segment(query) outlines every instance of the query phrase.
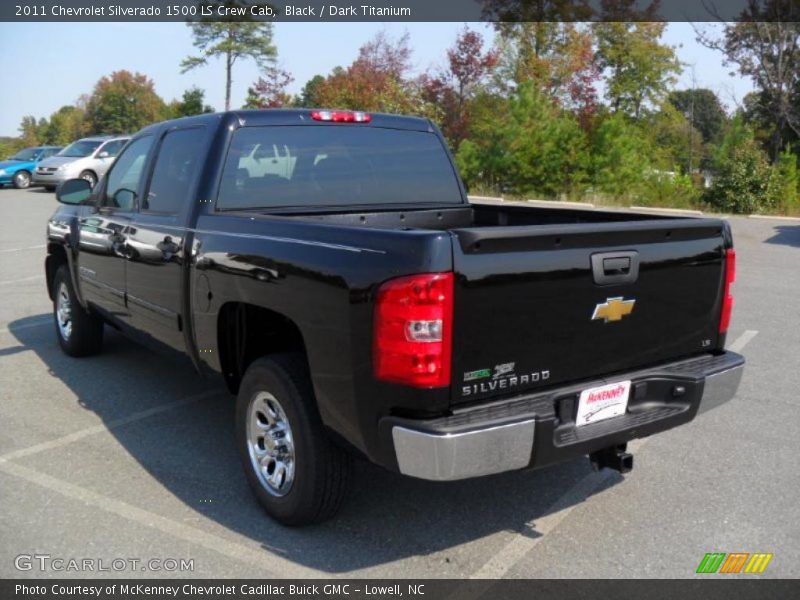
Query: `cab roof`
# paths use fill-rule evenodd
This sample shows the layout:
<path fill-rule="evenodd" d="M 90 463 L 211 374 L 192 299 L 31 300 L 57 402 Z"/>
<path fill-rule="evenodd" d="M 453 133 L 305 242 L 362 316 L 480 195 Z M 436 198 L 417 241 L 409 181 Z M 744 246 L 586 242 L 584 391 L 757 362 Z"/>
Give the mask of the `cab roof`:
<path fill-rule="evenodd" d="M 377 127 L 421 131 L 434 131 L 431 121 L 425 118 L 365 111 L 372 119 L 367 123 L 338 123 L 326 122 L 313 119 L 311 115 L 313 111 L 337 111 L 342 109 L 305 108 L 293 109 L 278 109 L 238 110 L 198 115 L 162 122 L 147 127 L 138 133 L 150 132 L 185 124 L 203 124 L 218 123 L 222 121 L 229 121 L 241 127 L 254 126 L 284 125 L 314 125 L 352 127 Z"/>

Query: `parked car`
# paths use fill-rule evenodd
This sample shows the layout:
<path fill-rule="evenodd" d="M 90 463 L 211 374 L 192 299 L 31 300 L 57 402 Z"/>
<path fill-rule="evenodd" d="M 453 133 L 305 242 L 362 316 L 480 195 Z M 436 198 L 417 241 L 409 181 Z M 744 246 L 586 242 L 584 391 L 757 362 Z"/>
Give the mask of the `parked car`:
<path fill-rule="evenodd" d="M 252 491 L 271 516 L 290 525 L 314 522 L 335 514 L 347 486 L 352 451 L 390 470 L 429 480 L 455 480 L 544 466 L 587 454 L 596 467 L 628 472 L 634 464 L 625 443 L 682 425 L 734 397 L 744 368 L 744 357 L 724 349 L 731 312 L 735 258 L 731 230 L 724 219 L 470 203 L 442 135 L 429 119 L 358 112 L 296 109 L 203 115 L 149 126 L 134 136 L 93 192 L 85 180 L 67 180 L 56 193 L 61 205 L 49 223 L 45 269 L 57 340 L 66 354 L 79 357 L 100 351 L 105 323 L 190 360 L 199 371 L 220 374 L 236 397 L 235 442 Z M 268 149 L 261 158 L 276 166 L 261 170 L 249 163 L 256 146 Z"/>
<path fill-rule="evenodd" d="M 56 146 L 39 146 L 24 149 L 20 151 L 12 157 L 4 161 L 0 161 L 0 187 L 7 184 L 11 184 L 18 189 L 25 189 L 31 184 L 32 176 L 37 165 L 43 160 L 59 152 L 63 148 Z"/>
<path fill-rule="evenodd" d="M 122 148 L 129 141 L 129 136 L 95 136 L 81 139 L 67 146 L 56 155 L 41 162 L 37 167 L 33 175 L 33 183 L 41 185 L 52 192 L 58 184 L 72 178 L 82 178 L 89 182 L 91 187 L 95 186 L 98 180 L 104 175 Z"/>

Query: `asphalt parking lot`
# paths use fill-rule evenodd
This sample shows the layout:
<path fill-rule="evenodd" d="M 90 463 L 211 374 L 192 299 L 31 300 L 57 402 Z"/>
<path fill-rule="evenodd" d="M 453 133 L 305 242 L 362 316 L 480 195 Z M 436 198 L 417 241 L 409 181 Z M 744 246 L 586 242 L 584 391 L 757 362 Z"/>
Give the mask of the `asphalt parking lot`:
<path fill-rule="evenodd" d="M 691 577 L 706 552 L 769 552 L 775 555 L 762 577 L 800 577 L 800 282 L 800 221 L 732 218 L 738 261 L 734 316 L 728 343 L 746 355 L 748 364 L 737 398 L 685 426 L 633 444 L 636 469 L 624 477 L 612 472 L 594 473 L 585 459 L 541 470 L 440 485 L 407 478 L 358 462 L 354 486 L 338 518 L 310 529 L 287 529 L 267 519 L 249 492 L 233 444 L 233 400 L 217 383 L 202 380 L 193 373 L 109 331 L 103 355 L 79 360 L 62 355 L 55 340 L 43 275 L 45 222 L 57 205 L 53 195 L 37 189 L 21 191 L 0 188 L 0 577 L 84 576 L 175 577 Z M 34 554 L 83 559 L 193 559 L 193 571 L 169 572 L 126 568 L 123 572 L 62 572 L 16 569 L 15 557 Z"/>

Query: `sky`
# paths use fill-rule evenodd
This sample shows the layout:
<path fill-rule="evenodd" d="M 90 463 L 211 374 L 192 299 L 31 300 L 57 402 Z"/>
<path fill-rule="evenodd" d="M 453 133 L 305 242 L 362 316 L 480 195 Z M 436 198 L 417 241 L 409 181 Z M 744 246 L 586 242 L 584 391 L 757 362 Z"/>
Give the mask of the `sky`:
<path fill-rule="evenodd" d="M 0 54 L 6 67 L 6 76 L 0 86 L 0 136 L 16 136 L 22 116 L 47 117 L 63 105 L 74 103 L 81 94 L 90 93 L 100 77 L 122 69 L 144 73 L 154 80 L 156 92 L 167 101 L 180 97 L 187 88 L 195 85 L 206 90 L 206 102 L 219 110 L 224 109 L 224 66 L 218 60 L 186 74 L 180 74 L 179 62 L 194 51 L 188 26 L 179 23 L 0 23 Z M 351 63 L 361 45 L 382 29 L 395 38 L 408 30 L 417 73 L 444 63 L 446 49 L 451 46 L 463 23 L 445 23 L 279 23 L 274 26 L 274 42 L 278 50 L 278 63 L 296 77 L 289 91 L 296 94 L 314 74 L 326 74 L 337 65 L 346 66 Z M 723 67 L 721 54 L 698 45 L 691 23 L 669 23 L 663 42 L 676 46 L 677 57 L 686 65 L 678 84 L 680 88 L 692 88 L 692 71 L 696 87 L 706 87 L 716 91 L 730 110 L 752 89 L 751 81 L 729 73 L 732 69 Z M 231 106 L 242 106 L 248 86 L 258 78 L 258 69 L 252 61 L 235 65 Z M 470 26 L 484 33 L 488 43 L 493 37 L 491 25 L 477 23 Z"/>

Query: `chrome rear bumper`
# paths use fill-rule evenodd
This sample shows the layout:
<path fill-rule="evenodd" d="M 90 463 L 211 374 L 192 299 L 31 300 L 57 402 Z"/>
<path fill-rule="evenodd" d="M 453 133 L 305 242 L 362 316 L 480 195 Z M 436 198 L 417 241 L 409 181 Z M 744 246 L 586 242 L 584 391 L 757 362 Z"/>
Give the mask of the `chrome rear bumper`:
<path fill-rule="evenodd" d="M 638 409 L 632 399 L 627 414 L 575 430 L 574 424 L 558 412 L 556 404 L 580 389 L 573 386 L 553 390 L 533 396 L 523 415 L 512 422 L 488 422 L 483 425 L 473 419 L 460 431 L 452 424 L 458 417 L 438 421 L 434 424 L 421 422 L 418 428 L 409 420 L 392 425 L 391 432 L 398 468 L 402 474 L 429 480 L 445 481 L 469 478 L 547 464 L 669 429 L 692 420 L 696 415 L 717 407 L 733 398 L 737 392 L 744 368 L 744 358 L 732 352 L 721 355 L 684 361 L 619 377 L 642 381 L 668 382 L 684 389 L 685 397 L 659 397 L 656 408 L 648 408 L 648 402 L 643 402 Z M 538 439 L 537 452 L 542 451 L 544 456 L 539 458 L 534 451 L 534 439 Z"/>

